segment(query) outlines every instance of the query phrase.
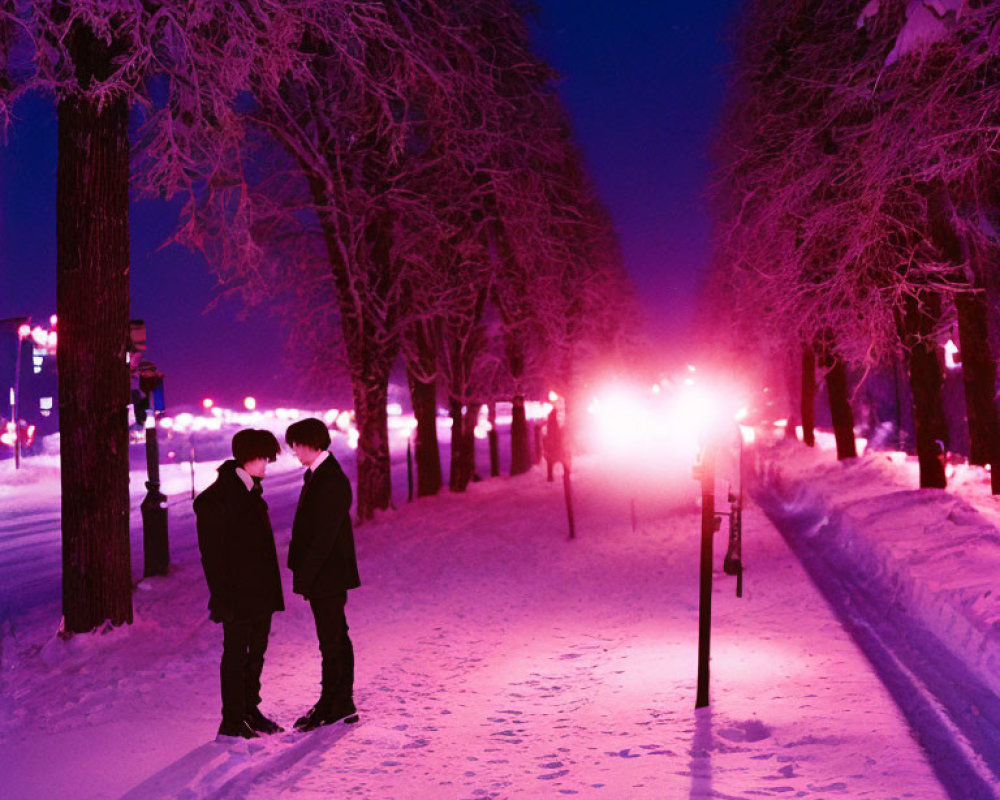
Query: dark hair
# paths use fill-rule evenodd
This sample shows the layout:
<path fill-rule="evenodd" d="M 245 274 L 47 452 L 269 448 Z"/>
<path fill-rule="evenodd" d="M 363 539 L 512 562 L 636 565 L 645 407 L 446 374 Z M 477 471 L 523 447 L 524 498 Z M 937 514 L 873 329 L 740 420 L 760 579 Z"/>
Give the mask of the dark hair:
<path fill-rule="evenodd" d="M 322 420 L 315 418 L 307 418 L 294 423 L 287 428 L 285 439 L 289 446 L 300 444 L 319 450 L 325 450 L 332 444 L 328 428 Z"/>
<path fill-rule="evenodd" d="M 251 461 L 258 458 L 264 458 L 273 463 L 281 449 L 279 443 L 274 434 L 267 430 L 251 429 L 247 429 L 237 432 L 232 438 L 232 451 L 234 459 L 242 466 Z"/>

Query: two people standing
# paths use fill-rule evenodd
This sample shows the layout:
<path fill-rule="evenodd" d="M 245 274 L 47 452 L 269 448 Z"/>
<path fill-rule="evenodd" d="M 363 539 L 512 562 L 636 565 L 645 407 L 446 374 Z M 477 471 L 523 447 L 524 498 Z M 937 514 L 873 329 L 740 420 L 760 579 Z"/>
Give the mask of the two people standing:
<path fill-rule="evenodd" d="M 282 727 L 259 711 L 261 675 L 273 613 L 284 609 L 275 543 L 261 487 L 268 463 L 275 461 L 280 446 L 271 432 L 251 429 L 238 432 L 232 442 L 233 458 L 220 465 L 217 480 L 196 498 L 194 505 L 203 567 L 210 594 L 210 619 L 223 625 L 223 652 L 220 668 L 223 717 L 218 735 L 246 738 L 283 731 Z M 360 586 L 349 510 L 353 498 L 349 480 L 329 450 L 329 431 L 320 419 L 305 419 L 288 427 L 286 442 L 307 469 L 294 520 L 288 563 L 293 575 L 293 591 L 311 603 L 322 659 L 322 691 L 318 702 L 294 724 L 296 729 L 306 731 L 339 721 L 356 722 L 358 718 L 353 699 L 354 656 L 345 615 L 347 590 Z"/>

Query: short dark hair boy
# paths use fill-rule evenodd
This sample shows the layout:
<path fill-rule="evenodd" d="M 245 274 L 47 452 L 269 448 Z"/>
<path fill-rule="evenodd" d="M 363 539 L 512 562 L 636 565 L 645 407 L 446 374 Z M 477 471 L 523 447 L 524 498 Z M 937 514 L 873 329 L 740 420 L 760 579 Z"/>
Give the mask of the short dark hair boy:
<path fill-rule="evenodd" d="M 308 418 L 294 423 L 287 428 L 285 440 L 289 446 L 300 445 L 305 445 L 319 451 L 326 450 L 331 444 L 329 430 L 322 420 L 315 418 Z"/>
<path fill-rule="evenodd" d="M 210 619 L 223 625 L 223 650 L 220 668 L 222 704 L 222 723 L 219 728 L 219 736 L 254 738 L 260 733 L 278 733 L 283 729 L 260 711 L 260 681 L 273 613 L 285 610 L 274 538 L 261 483 L 266 474 L 267 463 L 275 461 L 280 446 L 272 432 L 247 428 L 235 434 L 232 441 L 233 458 L 219 466 L 217 479 L 194 500 L 199 548 L 209 593 Z"/>
<path fill-rule="evenodd" d="M 233 436 L 232 445 L 232 452 L 234 458 L 241 467 L 258 458 L 263 458 L 270 462 L 275 462 L 277 455 L 280 451 L 280 444 L 272 432 L 267 430 L 251 429 L 246 429 L 238 432 Z"/>

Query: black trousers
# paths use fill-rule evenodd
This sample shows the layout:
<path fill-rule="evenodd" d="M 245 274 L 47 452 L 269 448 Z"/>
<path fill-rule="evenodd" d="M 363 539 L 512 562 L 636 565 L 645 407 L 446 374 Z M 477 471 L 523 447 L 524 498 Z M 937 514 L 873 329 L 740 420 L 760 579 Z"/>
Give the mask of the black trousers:
<path fill-rule="evenodd" d="M 258 707 L 260 700 L 261 677 L 271 624 L 271 614 L 246 620 L 228 621 L 223 623 L 224 641 L 220 670 L 223 719 L 236 721 L 244 718 L 245 714 Z"/>
<path fill-rule="evenodd" d="M 346 589 L 327 596 L 308 598 L 313 613 L 322 659 L 322 689 L 319 703 L 332 706 L 342 701 L 353 699 L 354 670 L 354 655 L 353 646 L 349 636 L 345 613 L 347 598 Z"/>

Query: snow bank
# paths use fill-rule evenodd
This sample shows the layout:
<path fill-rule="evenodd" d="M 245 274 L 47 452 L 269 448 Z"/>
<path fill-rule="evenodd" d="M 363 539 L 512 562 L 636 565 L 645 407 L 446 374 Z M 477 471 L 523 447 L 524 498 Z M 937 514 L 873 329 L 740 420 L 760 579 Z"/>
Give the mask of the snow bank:
<path fill-rule="evenodd" d="M 796 522 L 802 537 L 821 540 L 827 556 L 841 562 L 834 568 L 865 577 L 865 581 L 929 630 L 993 692 L 1000 696 L 1000 606 L 997 583 L 1000 572 L 1000 500 L 989 496 L 988 477 L 981 469 L 965 467 L 953 472 L 951 490 L 912 489 L 917 485 L 915 461 L 896 453 L 873 453 L 850 462 L 834 462 L 829 453 L 813 451 L 796 444 L 784 443 L 757 453 L 757 495 L 773 518 Z"/>

